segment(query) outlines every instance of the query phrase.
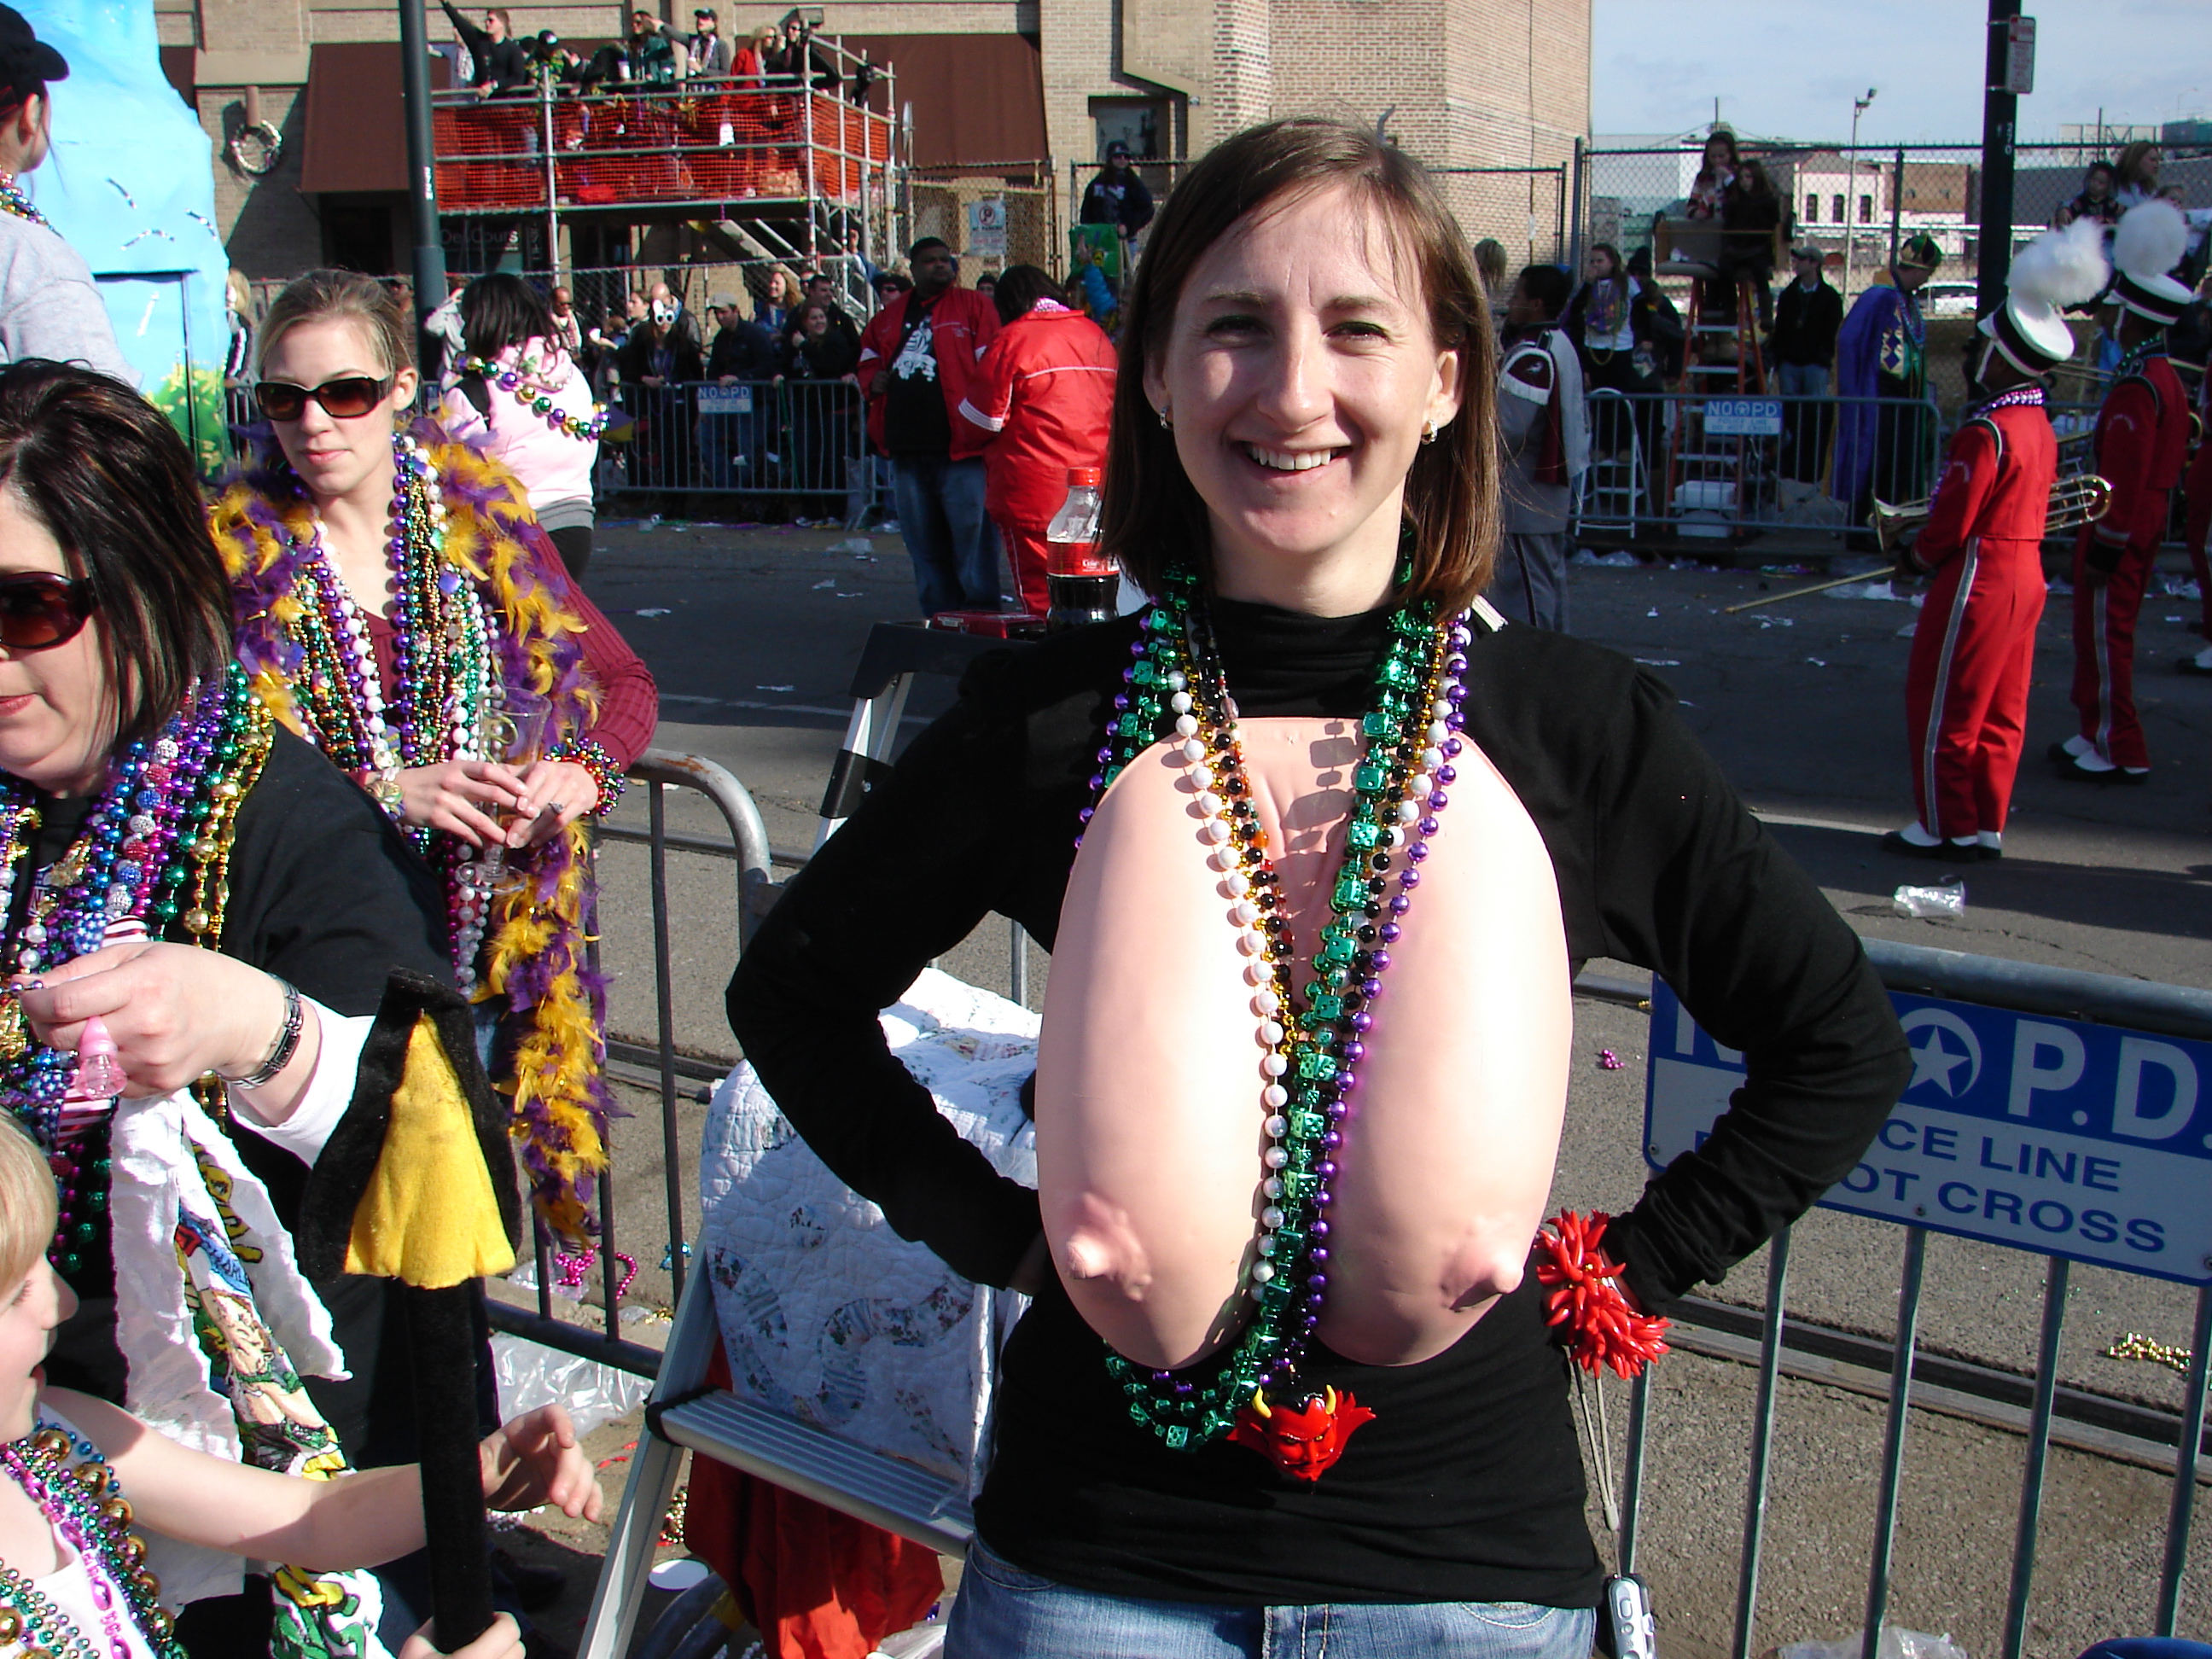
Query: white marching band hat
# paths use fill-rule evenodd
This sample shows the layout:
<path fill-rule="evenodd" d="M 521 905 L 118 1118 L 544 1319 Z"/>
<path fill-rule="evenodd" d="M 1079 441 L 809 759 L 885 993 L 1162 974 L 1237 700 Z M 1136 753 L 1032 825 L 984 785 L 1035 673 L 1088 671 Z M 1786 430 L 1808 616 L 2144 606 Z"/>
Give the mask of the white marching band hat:
<path fill-rule="evenodd" d="M 1979 322 L 1978 327 L 2004 358 L 2023 374 L 2038 378 L 2072 357 L 2076 343 L 2060 308 L 2091 300 L 2105 289 L 2109 275 L 2103 253 L 2101 225 L 2085 216 L 2061 230 L 2045 230 L 2017 253 L 2008 274 L 2008 298 Z"/>
<path fill-rule="evenodd" d="M 2190 239 L 2186 221 L 2179 208 L 2160 198 L 2140 203 L 2123 215 L 2113 237 L 2112 258 L 2115 272 L 2112 293 L 2114 302 L 2160 326 L 2170 326 L 2178 320 L 2191 299 L 2191 289 L 2167 274 L 2181 263 Z"/>

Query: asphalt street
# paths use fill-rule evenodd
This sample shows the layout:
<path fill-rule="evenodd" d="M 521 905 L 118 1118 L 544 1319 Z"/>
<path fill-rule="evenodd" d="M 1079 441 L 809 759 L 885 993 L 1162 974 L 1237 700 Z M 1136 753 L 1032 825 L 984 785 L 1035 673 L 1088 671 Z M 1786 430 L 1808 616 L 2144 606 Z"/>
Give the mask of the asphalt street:
<path fill-rule="evenodd" d="M 1913 607 L 1902 600 L 1813 596 L 1728 617 L 1723 608 L 1811 577 L 1680 567 L 1577 568 L 1571 592 L 1575 631 L 1648 664 L 1679 693 L 1686 717 L 1753 807 L 1862 935 L 2212 988 L 2212 682 L 2175 675 L 2194 601 L 2155 595 L 2146 605 L 2139 647 L 2142 699 L 2156 765 L 2147 787 L 2098 789 L 2057 780 L 2039 756 L 2071 730 L 2068 601 L 2055 594 L 2041 629 L 2027 759 L 2002 862 L 1951 869 L 1885 854 L 1877 837 L 1912 817 L 1901 696 Z M 662 695 L 659 746 L 716 759 L 746 783 L 778 848 L 804 854 L 849 708 L 848 680 L 870 627 L 912 614 L 912 579 L 896 536 L 603 521 L 590 581 L 593 596 L 653 668 Z M 1647 1539 L 1671 1654 L 1726 1651 L 1752 1373 L 1727 1361 L 1679 1354 L 1662 1370 Z M 1881 1409 L 1846 1390 L 1785 1381 L 1759 1643 L 1846 1635 L 1859 1621 Z M 2021 1459 L 2018 1438 L 1977 1424 L 1916 1413 L 1896 1617 L 1916 1628 L 1953 1632 L 1977 1658 L 1996 1650 Z M 2164 1515 L 2164 1484 L 2148 1470 L 2065 1449 L 2056 1455 L 2031 1654 L 2072 1654 L 2099 1636 L 2145 1627 Z M 1553 1198 L 1578 1207 L 1624 1207 L 1641 1183 L 1646 1018 L 1629 1007 L 1580 1003 L 1573 1090 Z M 2041 1258 L 1941 1236 L 1931 1245 L 1922 1340 L 1933 1349 L 2019 1371 L 2031 1370 L 2044 1286 Z M 2078 1267 L 2061 1367 L 2070 1384 L 2176 1407 L 2181 1379 L 2165 1367 L 2102 1357 L 2127 1332 L 2186 1345 L 2193 1297 L 2182 1285 Z M 720 997 L 736 951 L 733 866 L 681 853 L 668 860 L 674 1030 L 682 1047 L 720 1063 L 733 1054 Z M 1789 1294 L 1793 1314 L 1878 1336 L 1893 1328 L 1900 1234 L 1885 1224 L 1820 1211 L 1800 1225 Z M 615 1033 L 647 1040 L 656 1026 L 644 849 L 611 844 L 603 854 L 603 929 Z M 662 1300 L 661 1143 L 654 1103 L 638 1096 L 640 1117 L 617 1133 L 626 1238 L 644 1270 L 632 1300 Z M 977 984 L 1008 988 L 1009 933 L 995 918 L 942 964 Z M 1963 917 L 1918 921 L 1893 913 L 1893 890 L 1956 874 L 1966 887 Z M 2212 1571 L 2197 1571 L 2184 1601 L 2184 1633 L 2212 1630 Z M 1755 1307 L 1764 1292 L 1764 1255 L 1741 1267 L 1713 1295 Z M 671 828 L 712 835 L 717 822 L 695 795 L 668 797 Z M 951 699 L 949 683 L 921 681 L 908 705 L 909 732 Z M 683 1158 L 696 1149 L 699 1108 L 686 1104 L 676 1135 Z M 1029 946 L 1029 1002 L 1039 1005 L 1048 961 Z M 616 821 L 643 826 L 636 790 Z M 1614 1394 L 1615 1443 L 1626 1419 L 1626 1392 Z"/>

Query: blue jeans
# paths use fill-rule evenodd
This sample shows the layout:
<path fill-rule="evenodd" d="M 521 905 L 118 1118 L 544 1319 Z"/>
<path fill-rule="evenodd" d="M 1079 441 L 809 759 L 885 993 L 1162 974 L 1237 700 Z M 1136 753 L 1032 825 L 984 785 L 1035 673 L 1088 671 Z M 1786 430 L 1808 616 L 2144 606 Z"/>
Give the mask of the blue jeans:
<path fill-rule="evenodd" d="M 895 456 L 895 495 L 901 532 L 913 564 L 920 608 L 925 616 L 948 610 L 997 610 L 1000 608 L 1000 547 L 996 528 L 985 513 L 985 465 L 979 458 L 955 461 L 934 456 Z"/>
<path fill-rule="evenodd" d="M 753 416 L 744 414 L 709 414 L 700 416 L 698 441 L 704 484 L 712 489 L 741 488 L 755 482 L 761 470 L 754 440 Z"/>
<path fill-rule="evenodd" d="M 1796 481 L 1812 483 L 1820 478 L 1832 430 L 1834 410 L 1831 404 L 1793 403 L 1785 405 L 1785 426 L 1780 457 L 1782 476 Z M 1785 398 L 1823 398 L 1829 393 L 1830 371 L 1826 365 L 1778 363 L 1776 390 Z"/>
<path fill-rule="evenodd" d="M 1595 1627 L 1595 1610 L 1556 1608 L 1522 1603 L 1338 1604 L 1272 1607 L 1237 1607 L 1111 1597 L 1069 1588 L 1013 1567 L 978 1541 L 971 1545 L 944 1650 L 945 1659 L 1589 1659 Z"/>

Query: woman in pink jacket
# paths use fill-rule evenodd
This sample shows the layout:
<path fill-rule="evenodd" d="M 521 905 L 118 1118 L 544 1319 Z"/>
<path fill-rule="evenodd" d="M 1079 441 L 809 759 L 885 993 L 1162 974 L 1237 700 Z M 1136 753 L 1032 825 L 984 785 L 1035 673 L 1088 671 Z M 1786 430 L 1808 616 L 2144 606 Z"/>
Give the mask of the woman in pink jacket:
<path fill-rule="evenodd" d="M 1118 360 L 1112 342 L 1095 323 L 1058 301 L 1058 285 L 1037 266 L 1015 264 L 1000 276 L 994 300 L 1003 325 L 977 365 L 975 379 L 959 406 L 959 416 L 989 434 L 984 453 L 987 475 L 986 510 L 1000 532 L 1024 608 L 1040 617 L 1048 611 L 1046 528 L 1066 497 L 1069 469 L 1103 467 Z"/>
<path fill-rule="evenodd" d="M 581 587 L 591 552 L 593 525 L 592 475 L 608 412 L 592 398 L 589 377 L 558 343 L 559 332 L 545 301 L 521 276 L 495 272 L 471 281 L 459 301 L 466 352 L 449 365 L 442 395 L 442 418 L 450 434 L 486 451 L 515 474 L 526 489 L 532 511 L 558 550 L 572 579 Z"/>

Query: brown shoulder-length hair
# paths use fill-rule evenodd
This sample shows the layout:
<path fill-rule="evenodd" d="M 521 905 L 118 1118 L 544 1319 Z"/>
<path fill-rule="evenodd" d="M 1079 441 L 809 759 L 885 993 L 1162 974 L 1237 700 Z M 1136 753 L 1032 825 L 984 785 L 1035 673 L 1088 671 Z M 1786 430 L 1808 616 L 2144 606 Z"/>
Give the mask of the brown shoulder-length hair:
<path fill-rule="evenodd" d="M 1486 292 L 1463 234 L 1421 165 L 1365 128 L 1337 119 L 1303 117 L 1275 120 L 1229 137 L 1192 167 L 1159 213 L 1122 306 L 1119 367 L 1103 496 L 1101 540 L 1137 585 L 1157 594 L 1169 564 L 1187 556 L 1211 580 L 1211 548 L 1206 511 L 1144 389 L 1145 371 L 1164 356 L 1182 288 L 1208 249 L 1247 216 L 1324 187 L 1343 184 L 1376 207 L 1390 229 L 1404 265 L 1416 275 L 1437 346 L 1461 355 L 1460 415 L 1418 452 L 1406 479 L 1404 510 L 1411 537 L 1411 576 L 1401 599 L 1434 599 L 1447 612 L 1467 607 L 1488 583 L 1495 563 L 1501 465 L 1495 428 L 1495 349 Z"/>
<path fill-rule="evenodd" d="M 155 734 L 183 702 L 191 682 L 222 673 L 233 651 L 231 591 L 185 442 L 161 413 L 127 386 L 88 368 L 27 357 L 0 370 L 0 487 L 14 490 L 60 546 L 71 574 L 91 581 L 106 676 L 117 713 L 116 749 Z"/>

